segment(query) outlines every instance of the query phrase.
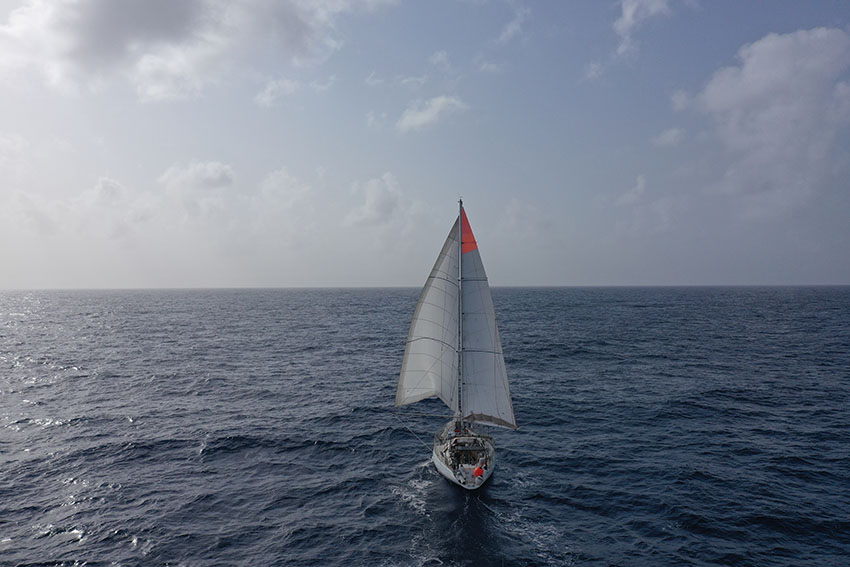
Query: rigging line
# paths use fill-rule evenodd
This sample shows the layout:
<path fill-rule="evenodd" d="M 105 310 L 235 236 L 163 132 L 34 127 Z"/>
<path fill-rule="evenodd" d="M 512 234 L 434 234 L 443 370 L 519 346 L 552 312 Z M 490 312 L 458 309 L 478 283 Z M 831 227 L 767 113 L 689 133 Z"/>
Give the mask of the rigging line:
<path fill-rule="evenodd" d="M 431 448 L 423 441 L 419 437 L 401 418 L 397 412 L 391 412 L 408 431 L 421 443 L 427 448 Z"/>

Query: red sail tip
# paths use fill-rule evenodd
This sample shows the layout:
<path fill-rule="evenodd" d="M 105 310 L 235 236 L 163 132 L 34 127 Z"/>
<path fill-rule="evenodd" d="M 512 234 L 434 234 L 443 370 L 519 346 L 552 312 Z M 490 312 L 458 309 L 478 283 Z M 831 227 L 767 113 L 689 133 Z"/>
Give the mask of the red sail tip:
<path fill-rule="evenodd" d="M 470 226 L 465 210 L 462 208 L 462 253 L 466 253 L 478 248 L 475 238 Z"/>

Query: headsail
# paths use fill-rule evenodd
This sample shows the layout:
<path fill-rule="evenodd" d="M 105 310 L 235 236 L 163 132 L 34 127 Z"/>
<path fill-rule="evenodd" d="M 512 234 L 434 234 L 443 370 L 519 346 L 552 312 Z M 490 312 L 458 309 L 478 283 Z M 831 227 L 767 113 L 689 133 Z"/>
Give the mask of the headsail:
<path fill-rule="evenodd" d="M 462 310 L 462 380 L 461 411 L 463 416 L 471 421 L 516 429 L 517 426 L 512 405 L 504 359 L 491 294 L 483 264 L 466 213 L 462 210 L 462 230 L 463 236 L 461 266 Z"/>
<path fill-rule="evenodd" d="M 396 406 L 406 405 L 430 397 L 438 397 L 453 411 L 458 411 L 458 303 L 459 299 L 457 275 L 459 268 L 458 223 L 456 222 L 451 231 L 420 295 L 410 327 L 396 395 Z"/>

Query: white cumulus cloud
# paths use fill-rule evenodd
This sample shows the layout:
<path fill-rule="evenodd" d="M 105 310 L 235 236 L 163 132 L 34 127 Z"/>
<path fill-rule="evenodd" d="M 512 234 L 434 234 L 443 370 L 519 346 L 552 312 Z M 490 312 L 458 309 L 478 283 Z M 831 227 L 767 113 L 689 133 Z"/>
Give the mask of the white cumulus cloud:
<path fill-rule="evenodd" d="M 404 112 L 396 124 L 396 128 L 401 132 L 405 132 L 413 130 L 419 130 L 435 123 L 445 116 L 451 113 L 467 109 L 468 107 L 461 99 L 451 96 L 438 96 L 425 101 L 417 101 L 411 104 Z"/>
<path fill-rule="evenodd" d="M 384 224 L 391 220 L 399 208 L 400 196 L 395 178 L 389 171 L 379 178 L 368 181 L 362 189 L 355 187 L 355 191 L 363 193 L 365 201 L 346 216 L 345 224 L 352 226 L 374 226 Z"/>
<path fill-rule="evenodd" d="M 99 88 L 110 81 L 125 80 L 136 88 L 141 101 L 157 101 L 194 96 L 233 70 L 244 67 L 258 54 L 273 50 L 276 57 L 298 64 L 320 61 L 339 48 L 342 42 L 336 37 L 335 22 L 339 15 L 359 9 L 372 9 L 387 2 L 372 0 L 330 0 L 310 2 L 295 0 L 234 0 L 230 2 L 215 0 L 85 0 L 30 0 L 10 13 L 7 23 L 0 25 L 0 72 L 10 75 L 34 71 L 49 84 L 60 89 Z"/>
<path fill-rule="evenodd" d="M 657 16 L 670 14 L 669 0 L 620 0 L 621 15 L 614 23 L 614 30 L 621 39 L 617 49 L 617 55 L 625 55 L 636 50 L 636 43 L 633 38 L 634 32 L 647 21 Z"/>
<path fill-rule="evenodd" d="M 844 30 L 819 28 L 784 34 L 770 34 L 755 42 L 742 47 L 737 54 L 739 64 L 723 68 L 715 72 L 702 91 L 696 95 L 694 105 L 712 120 L 717 138 L 728 151 L 730 158 L 719 186 L 723 192 L 738 196 L 742 214 L 748 217 L 776 217 L 805 202 L 833 169 L 835 139 L 839 130 L 847 125 L 849 116 L 843 111 L 847 93 L 846 83 L 842 81 L 850 64 L 850 35 Z"/>
<path fill-rule="evenodd" d="M 523 25 L 530 15 L 530 9 L 524 6 L 515 3 L 514 8 L 514 16 L 505 26 L 500 34 L 498 41 L 500 43 L 507 43 L 522 33 Z"/>
<path fill-rule="evenodd" d="M 255 97 L 255 101 L 258 105 L 266 107 L 274 106 L 283 97 L 293 94 L 300 87 L 299 82 L 283 78 L 282 79 L 272 80 L 267 83 L 265 88 Z"/>

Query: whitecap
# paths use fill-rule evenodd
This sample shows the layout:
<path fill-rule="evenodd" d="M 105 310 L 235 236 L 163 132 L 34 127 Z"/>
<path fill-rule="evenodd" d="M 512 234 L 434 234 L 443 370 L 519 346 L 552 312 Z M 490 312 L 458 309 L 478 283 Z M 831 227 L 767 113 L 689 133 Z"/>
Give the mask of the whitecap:
<path fill-rule="evenodd" d="M 413 479 L 408 482 L 413 488 L 421 492 L 425 490 L 425 489 L 433 484 L 433 480 L 425 479 Z"/>
<path fill-rule="evenodd" d="M 428 516 L 426 509 L 426 503 L 419 491 L 415 489 L 411 490 L 406 487 L 395 486 L 391 488 L 392 494 L 400 498 L 402 502 L 418 514 L 424 516 Z"/>

